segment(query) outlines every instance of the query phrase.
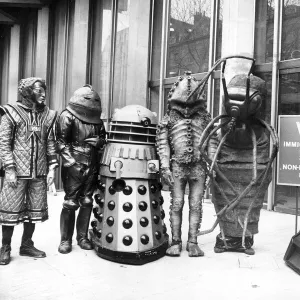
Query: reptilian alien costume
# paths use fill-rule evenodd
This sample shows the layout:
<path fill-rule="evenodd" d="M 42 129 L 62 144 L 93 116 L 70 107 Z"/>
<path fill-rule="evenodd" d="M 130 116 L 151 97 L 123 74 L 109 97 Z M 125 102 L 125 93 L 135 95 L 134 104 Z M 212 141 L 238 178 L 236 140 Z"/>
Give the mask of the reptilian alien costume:
<path fill-rule="evenodd" d="M 5 176 L 2 190 L 0 196 L 0 223 L 2 226 L 2 247 L 0 251 L 0 264 L 5 265 L 10 262 L 11 240 L 13 234 L 14 226 L 20 223 L 24 223 L 24 229 L 20 251 L 20 255 L 29 256 L 37 258 L 46 257 L 46 253 L 35 248 L 31 239 L 34 231 L 36 222 L 42 222 L 48 219 L 47 194 L 47 182 L 49 186 L 53 182 L 54 176 L 54 170 L 58 165 L 55 150 L 55 145 L 53 127 L 56 117 L 56 112 L 51 110 L 44 104 L 46 87 L 44 79 L 32 77 L 21 80 L 18 87 L 21 100 L 15 105 L 8 104 L 1 107 L 2 118 L 0 128 L 0 155 L 5 171 Z"/>
<path fill-rule="evenodd" d="M 160 164 L 163 181 L 171 187 L 170 221 L 172 234 L 172 240 L 171 245 L 167 250 L 167 255 L 172 256 L 179 256 L 182 249 L 181 229 L 185 190 L 188 182 L 189 190 L 189 227 L 187 247 L 188 254 L 192 257 L 203 256 L 204 252 L 200 248 L 197 243 L 197 236 L 202 220 L 202 200 L 205 189 L 206 173 L 206 164 L 202 158 L 199 148 L 200 137 L 203 131 L 211 119 L 210 114 L 207 112 L 205 102 L 201 94 L 192 92 L 198 85 L 196 80 L 191 76 L 191 72 L 185 72 L 184 76 L 177 79 L 169 94 L 168 105 L 168 111 L 158 126 L 157 135 L 157 140 L 158 152 L 160 159 Z M 213 157 L 216 150 L 217 138 L 212 138 L 206 148 L 209 157 Z"/>
<path fill-rule="evenodd" d="M 62 178 L 65 195 L 60 221 L 61 241 L 58 251 L 63 254 L 69 253 L 72 249 L 72 238 L 74 230 L 75 220 L 75 211 L 80 207 L 76 223 L 78 245 L 85 250 L 91 250 L 93 247 L 87 235 L 90 217 L 93 206 L 93 194 L 96 188 L 100 162 L 99 151 L 105 145 L 105 129 L 101 118 L 101 101 L 97 92 L 89 85 L 85 85 L 75 91 L 66 108 L 59 116 L 57 122 L 57 147 L 62 159 Z"/>

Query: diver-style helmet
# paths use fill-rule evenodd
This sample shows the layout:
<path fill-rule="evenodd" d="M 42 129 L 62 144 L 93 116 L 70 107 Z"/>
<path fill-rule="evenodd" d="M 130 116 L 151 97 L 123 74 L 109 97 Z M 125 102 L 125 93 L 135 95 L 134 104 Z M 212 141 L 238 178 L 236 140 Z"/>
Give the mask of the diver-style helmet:
<path fill-rule="evenodd" d="M 66 109 L 70 111 L 73 115 L 82 121 L 87 123 L 96 124 L 100 124 L 101 122 L 100 116 L 102 111 L 101 104 L 101 100 L 99 94 L 94 90 L 93 90 L 92 86 L 87 84 L 80 88 L 76 90 L 70 100 Z"/>

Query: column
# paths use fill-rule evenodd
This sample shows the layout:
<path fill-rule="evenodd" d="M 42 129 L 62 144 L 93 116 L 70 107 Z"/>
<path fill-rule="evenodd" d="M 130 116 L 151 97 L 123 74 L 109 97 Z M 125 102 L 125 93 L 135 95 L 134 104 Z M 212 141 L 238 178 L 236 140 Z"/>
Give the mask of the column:
<path fill-rule="evenodd" d="M 46 79 L 47 75 L 47 71 L 48 51 L 48 43 L 49 21 L 49 8 L 47 7 L 43 7 L 42 9 L 38 10 L 37 27 L 36 45 L 36 49 L 35 68 L 34 73 L 36 77 L 40 77 L 44 79 Z"/>
<path fill-rule="evenodd" d="M 10 45 L 9 54 L 9 66 L 8 71 L 7 92 L 7 103 L 15 104 L 17 100 L 18 96 L 18 92 L 19 70 L 19 64 L 20 42 L 20 25 L 14 25 L 11 29 Z"/>
<path fill-rule="evenodd" d="M 136 0 L 130 2 L 129 12 L 130 10 L 128 41 L 128 59 L 126 97 L 126 105 L 139 103 L 141 105 L 147 107 L 147 93 L 148 85 L 149 41 L 150 11 L 150 0 Z"/>
<path fill-rule="evenodd" d="M 255 18 L 255 0 L 224 0 L 223 9 L 223 20 L 222 43 L 222 57 L 232 55 L 241 55 L 251 57 L 253 57 L 254 51 L 254 40 Z M 233 72 L 236 72 L 236 69 L 227 72 L 226 80 L 228 83 L 232 76 Z M 228 67 L 227 71 L 230 69 Z"/>
<path fill-rule="evenodd" d="M 88 44 L 89 6 L 89 1 L 83 0 L 76 0 L 75 3 L 75 7 L 73 25 L 74 23 L 73 38 L 69 41 L 73 44 L 71 46 L 72 52 L 70 59 L 71 64 L 68 72 L 68 76 L 70 77 L 69 85 L 68 89 L 70 94 L 69 97 L 75 90 L 89 82 L 86 82 L 87 74 Z"/>

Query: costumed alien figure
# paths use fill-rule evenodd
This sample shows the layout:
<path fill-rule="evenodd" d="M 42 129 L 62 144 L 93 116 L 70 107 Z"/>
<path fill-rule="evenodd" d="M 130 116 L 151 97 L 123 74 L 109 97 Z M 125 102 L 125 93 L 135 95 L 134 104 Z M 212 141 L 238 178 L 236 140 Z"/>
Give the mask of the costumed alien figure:
<path fill-rule="evenodd" d="M 48 108 L 45 104 L 46 85 L 44 79 L 32 77 L 20 80 L 18 89 L 21 98 L 16 105 L 7 104 L 1 107 L 2 118 L 0 128 L 0 156 L 5 172 L 3 187 L 0 196 L 0 223 L 2 226 L 2 247 L 0 253 L 0 264 L 4 265 L 10 262 L 11 241 L 15 225 L 23 223 L 24 228 L 20 250 L 20 255 L 38 258 L 42 258 L 46 256 L 45 252 L 36 249 L 32 240 L 32 236 L 35 229 L 35 223 L 44 221 L 48 219 L 47 195 L 47 187 L 53 183 L 54 177 L 54 170 L 58 165 L 55 149 L 55 144 L 53 128 L 56 117 L 56 112 Z"/>
<path fill-rule="evenodd" d="M 75 218 L 75 211 L 80 207 L 76 223 L 78 245 L 85 250 L 91 250 L 93 247 L 87 235 L 90 217 L 93 206 L 93 194 L 97 186 L 97 180 L 99 169 L 100 151 L 105 144 L 105 137 L 106 133 L 101 117 L 101 101 L 97 92 L 89 85 L 85 85 L 75 91 L 66 108 L 58 117 L 56 129 L 57 141 L 57 147 L 62 159 L 62 180 L 65 193 L 64 201 L 60 219 L 61 241 L 58 251 L 64 254 L 69 253 L 72 249 L 72 238 L 74 230 Z"/>
<path fill-rule="evenodd" d="M 202 147 L 210 138 L 210 129 L 220 120 L 219 125 L 214 128 L 212 132 L 220 131 L 220 143 L 213 159 L 207 157 L 203 154 L 210 167 L 209 174 L 212 180 L 213 201 L 218 218 L 211 230 L 201 232 L 200 235 L 210 232 L 219 224 L 221 232 L 217 237 L 214 250 L 217 254 L 226 251 L 240 251 L 250 255 L 254 255 L 253 242 L 253 235 L 258 233 L 258 224 L 265 193 L 271 180 L 271 165 L 277 153 L 278 147 L 278 138 L 274 129 L 260 118 L 265 97 L 267 92 L 265 81 L 251 73 L 254 65 L 254 60 L 250 58 L 239 56 L 223 58 L 222 76 L 224 114 L 219 116 L 212 120 L 201 137 L 201 152 L 206 150 Z M 253 63 L 248 73 L 234 75 L 227 86 L 224 74 L 226 62 L 229 58 L 240 58 Z M 269 158 L 270 142 L 268 132 L 273 140 L 272 148 Z M 237 65 L 241 68 L 245 61 Z M 212 171 L 216 172 L 216 177 L 212 176 Z"/>
<path fill-rule="evenodd" d="M 200 248 L 197 243 L 197 236 L 202 220 L 202 200 L 205 188 L 206 176 L 206 164 L 201 155 L 199 145 L 201 134 L 211 119 L 210 115 L 206 109 L 206 104 L 201 93 L 193 92 L 198 86 L 197 81 L 191 76 L 191 72 L 185 72 L 185 76 L 178 78 L 171 90 L 169 94 L 168 105 L 168 111 L 158 126 L 157 135 L 157 143 L 163 181 L 170 186 L 171 191 L 170 221 L 172 236 L 171 246 L 167 250 L 167 255 L 172 256 L 179 256 L 182 249 L 181 229 L 185 190 L 188 182 L 189 190 L 189 226 L 187 246 L 186 248 L 190 257 L 204 256 L 204 252 Z M 207 145 L 206 150 L 209 157 L 213 157 L 216 150 L 217 138 L 212 138 Z"/>

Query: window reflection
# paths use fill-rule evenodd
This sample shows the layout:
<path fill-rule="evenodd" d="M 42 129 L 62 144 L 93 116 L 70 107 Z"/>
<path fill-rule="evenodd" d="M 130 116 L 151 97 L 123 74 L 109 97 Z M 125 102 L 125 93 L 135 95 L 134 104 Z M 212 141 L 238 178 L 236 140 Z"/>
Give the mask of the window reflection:
<path fill-rule="evenodd" d="M 127 105 L 139 103 L 141 105 L 146 106 L 148 88 L 147 84 L 148 76 L 148 70 L 150 30 L 150 16 L 151 0 L 118 0 L 117 22 L 115 48 L 114 73 L 112 108 L 112 113 L 115 108 L 120 108 Z"/>
<path fill-rule="evenodd" d="M 213 107 L 213 117 L 215 117 L 219 115 L 220 99 L 221 94 L 220 93 L 220 79 L 214 79 L 214 90 Z"/>
<path fill-rule="evenodd" d="M 279 80 L 279 96 L 278 111 L 278 115 L 300 115 L 300 72 L 295 73 L 280 75 Z M 291 210 L 295 209 L 296 188 L 291 186 L 276 185 L 275 194 L 275 203 L 276 207 L 282 209 Z"/>
<path fill-rule="evenodd" d="M 300 0 L 284 0 L 283 10 L 282 23 L 282 38 L 281 42 L 282 48 L 281 50 L 282 60 L 286 60 L 291 59 L 300 58 Z"/>
<path fill-rule="evenodd" d="M 112 13 L 111 0 L 106 0 L 102 1 L 92 1 L 93 5 L 92 9 L 93 13 L 92 29 L 93 41 L 92 45 L 91 56 L 91 80 L 93 87 L 99 94 L 101 98 L 102 110 L 102 118 L 106 119 L 108 111 L 107 110 L 109 100 L 110 78 L 111 50 L 111 33 Z"/>
<path fill-rule="evenodd" d="M 120 108 L 126 105 L 126 92 L 127 76 L 128 52 L 128 37 L 130 28 L 129 27 L 129 10 L 130 0 L 120 0 L 118 7 L 117 25 L 116 42 L 116 46 L 114 68 L 114 87 L 113 96 L 112 111 L 116 108 Z"/>
<path fill-rule="evenodd" d="M 274 25 L 274 0 L 256 0 L 256 9 L 255 32 L 255 43 L 254 56 L 256 59 L 257 63 L 263 63 L 272 62 L 273 56 L 273 47 Z"/>
<path fill-rule="evenodd" d="M 300 73 L 298 72 L 296 73 L 280 75 L 279 80 L 279 93 L 278 114 L 281 115 L 299 115 L 300 113 Z"/>
<path fill-rule="evenodd" d="M 220 58 L 221 58 L 222 44 L 222 37 L 223 19 L 223 4 L 224 0 L 220 0 L 219 2 L 218 11 L 217 30 L 216 43 L 216 60 Z"/>
<path fill-rule="evenodd" d="M 211 0 L 205 0 L 200 1 L 190 0 L 183 1 L 181 0 L 171 0 L 168 45 L 167 72 L 167 77 L 171 77 L 180 75 L 184 73 L 184 71 L 189 70 L 193 73 L 198 73 L 208 71 L 209 42 L 210 36 L 210 20 Z"/>
<path fill-rule="evenodd" d="M 268 72 L 264 73 L 254 74 L 264 80 L 266 83 L 267 94 L 265 99 L 261 106 L 260 111 L 260 118 L 264 120 L 269 124 L 271 123 L 271 103 L 272 83 L 272 76 L 271 72 Z"/>

